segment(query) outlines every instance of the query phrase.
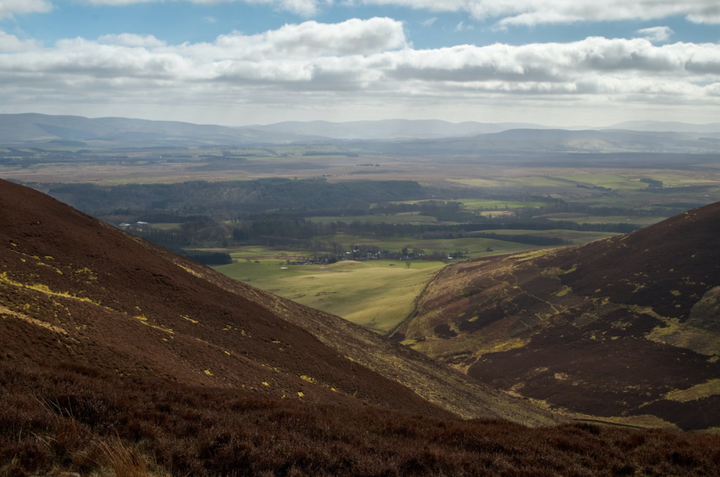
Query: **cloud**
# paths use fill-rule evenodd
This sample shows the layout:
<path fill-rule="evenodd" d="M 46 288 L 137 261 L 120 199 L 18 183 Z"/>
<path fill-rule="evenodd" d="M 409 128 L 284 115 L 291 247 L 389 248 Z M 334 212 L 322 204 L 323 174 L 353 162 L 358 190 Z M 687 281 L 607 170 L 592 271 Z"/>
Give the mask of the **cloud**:
<path fill-rule="evenodd" d="M 209 55 L 229 55 L 234 58 L 251 60 L 270 57 L 295 57 L 341 55 L 364 55 L 408 46 L 402 22 L 387 18 L 376 18 L 366 20 L 352 19 L 336 24 L 326 24 L 310 21 L 299 24 L 291 24 L 261 34 L 248 36 L 237 33 L 219 36 L 214 44 L 202 43 L 188 46 L 183 48 L 187 54 L 200 56 Z"/>
<path fill-rule="evenodd" d="M 8 34 L 0 29 L 0 52 L 14 52 L 28 50 L 38 47 L 38 43 L 33 40 L 19 40 L 16 36 Z"/>
<path fill-rule="evenodd" d="M 639 20 L 651 20 L 676 16 L 685 16 L 687 20 L 696 23 L 720 23 L 720 4 L 715 0 L 686 0 L 678 2 L 650 0 L 608 0 L 601 2 L 594 0 L 356 0 L 366 5 L 388 5 L 440 12 L 466 12 L 478 19 L 492 19 L 497 21 L 497 26 L 502 27 L 521 25 L 530 26 L 540 24 L 551 24 L 602 21 Z"/>
<path fill-rule="evenodd" d="M 674 32 L 670 27 L 664 26 L 659 26 L 657 27 L 648 28 L 637 30 L 636 32 L 640 37 L 645 39 L 651 42 L 656 43 L 667 42 L 674 33 Z"/>
<path fill-rule="evenodd" d="M 152 35 L 141 35 L 124 33 L 119 35 L 113 34 L 104 35 L 98 38 L 99 42 L 104 44 L 115 45 L 130 47 L 144 47 L 151 48 L 164 46 L 167 44 Z"/>
<path fill-rule="evenodd" d="M 52 4 L 47 0 L 0 0 L 0 19 L 4 18 L 13 17 L 14 15 L 34 13 L 44 13 L 49 12 L 52 8 Z"/>
<path fill-rule="evenodd" d="M 210 5 L 240 1 L 250 4 L 267 5 L 282 10 L 288 11 L 303 16 L 312 16 L 318 13 L 319 8 L 319 4 L 318 0 L 167 0 L 170 1 L 185 1 L 196 4 L 205 5 Z M 80 0 L 85 3 L 93 5 L 120 6 L 125 6 L 134 4 L 162 2 L 166 0 Z"/>
<path fill-rule="evenodd" d="M 212 16 L 207 16 L 203 18 L 203 22 L 204 21 L 207 23 L 213 24 L 217 23 L 217 18 L 216 18 Z"/>
<path fill-rule="evenodd" d="M 427 27 L 431 26 L 437 21 L 437 17 L 432 17 L 420 22 L 421 25 Z"/>
<path fill-rule="evenodd" d="M 437 106 L 463 112 L 478 104 L 493 104 L 500 110 L 541 105 L 548 107 L 569 102 L 588 110 L 613 104 L 656 106 L 669 104 L 702 105 L 705 116 L 720 113 L 720 43 L 678 43 L 657 45 L 643 38 L 621 39 L 591 37 L 575 42 L 519 45 L 496 44 L 485 46 L 463 45 L 432 49 L 416 49 L 407 41 L 402 23 L 385 17 L 328 24 L 312 21 L 288 25 L 256 35 L 246 35 L 236 32 L 220 36 L 212 42 L 168 44 L 152 36 L 128 34 L 106 35 L 94 40 L 79 38 L 62 40 L 47 48 L 6 34 L 0 35 L 0 103 L 37 110 L 36 104 L 67 105 L 89 104 L 111 106 L 115 112 L 135 104 L 140 111 L 179 107 L 223 111 L 235 108 L 319 110 L 325 108 L 352 112 L 375 107 L 394 111 Z"/>

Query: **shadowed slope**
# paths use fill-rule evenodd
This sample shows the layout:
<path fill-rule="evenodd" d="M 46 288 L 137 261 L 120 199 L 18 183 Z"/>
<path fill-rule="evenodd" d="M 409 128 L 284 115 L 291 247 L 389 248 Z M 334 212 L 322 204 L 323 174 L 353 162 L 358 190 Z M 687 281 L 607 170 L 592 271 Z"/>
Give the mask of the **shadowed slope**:
<path fill-rule="evenodd" d="M 720 427 L 720 247 L 720 204 L 713 204 L 681 215 L 626 236 L 597 241 L 581 247 L 476 260 L 444 268 L 418 301 L 416 312 L 396 330 L 394 337 L 431 356 L 441 358 L 480 380 L 519 395 L 527 396 L 575 413 L 651 425 L 675 424 L 684 428 Z"/>

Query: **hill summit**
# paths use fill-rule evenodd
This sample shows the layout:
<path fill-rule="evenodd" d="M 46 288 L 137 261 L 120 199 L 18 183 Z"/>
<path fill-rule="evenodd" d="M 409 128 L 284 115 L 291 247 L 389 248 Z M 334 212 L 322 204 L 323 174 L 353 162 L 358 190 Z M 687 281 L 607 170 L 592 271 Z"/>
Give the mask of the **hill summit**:
<path fill-rule="evenodd" d="M 712 204 L 683 214 L 628 235 L 601 240 L 577 247 L 479 259 L 444 268 L 417 301 L 416 312 L 395 331 L 394 338 L 430 355 L 442 359 L 478 379 L 514 394 L 530 398 L 574 416 L 645 425 L 675 425 L 688 429 L 720 427 L 720 247 L 720 204 Z"/>

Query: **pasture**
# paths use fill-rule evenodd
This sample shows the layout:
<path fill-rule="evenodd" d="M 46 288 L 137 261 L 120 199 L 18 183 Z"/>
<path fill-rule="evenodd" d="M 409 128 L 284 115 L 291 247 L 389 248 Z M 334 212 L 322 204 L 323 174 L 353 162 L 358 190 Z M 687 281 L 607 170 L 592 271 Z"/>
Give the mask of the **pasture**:
<path fill-rule="evenodd" d="M 259 263 L 239 261 L 230 265 L 215 267 L 218 272 L 305 305 L 335 314 L 379 333 L 386 333 L 406 318 L 412 309 L 414 299 L 437 271 L 446 264 L 439 262 L 412 261 L 409 269 L 403 261 L 382 260 L 363 262 L 347 261 L 329 265 L 288 265 L 279 260 L 260 260 Z"/>

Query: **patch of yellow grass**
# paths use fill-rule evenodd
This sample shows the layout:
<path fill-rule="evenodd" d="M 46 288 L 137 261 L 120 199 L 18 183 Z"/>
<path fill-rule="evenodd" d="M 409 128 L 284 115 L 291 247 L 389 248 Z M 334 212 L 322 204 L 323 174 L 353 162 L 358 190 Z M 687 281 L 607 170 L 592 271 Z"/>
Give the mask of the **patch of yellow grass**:
<path fill-rule="evenodd" d="M 6 317 L 9 316 L 16 318 L 31 324 L 41 327 L 59 334 L 67 335 L 68 333 L 64 329 L 46 322 L 39 320 L 18 312 L 16 312 L 0 305 L 0 316 Z"/>
<path fill-rule="evenodd" d="M 194 324 L 199 324 L 199 321 L 193 319 L 188 316 L 184 315 L 181 316 L 181 317 L 186 320 L 189 321 Z"/>
<path fill-rule="evenodd" d="M 143 315 L 140 315 L 133 317 L 138 320 L 143 324 L 157 330 L 162 331 L 169 334 L 174 334 L 174 331 L 172 329 L 166 328 L 156 325 L 153 324 L 149 322 L 148 318 Z"/>
<path fill-rule="evenodd" d="M 194 276 L 201 278 L 203 278 L 202 274 L 199 273 L 192 269 L 192 268 L 184 266 L 179 263 L 176 262 L 176 265 Z"/>
<path fill-rule="evenodd" d="M 720 394 L 720 379 L 713 379 L 701 384 L 697 385 L 685 390 L 678 390 L 668 393 L 665 398 L 672 401 L 685 402 L 701 399 Z"/>
<path fill-rule="evenodd" d="M 3 272 L 0 276 L 0 283 L 19 288 L 29 289 L 49 296 L 70 299 L 87 303 L 99 306 L 103 306 L 98 302 L 94 301 L 86 297 L 80 297 L 64 292 L 57 292 L 52 290 L 47 286 L 43 284 L 24 284 L 9 278 L 7 272 Z"/>

